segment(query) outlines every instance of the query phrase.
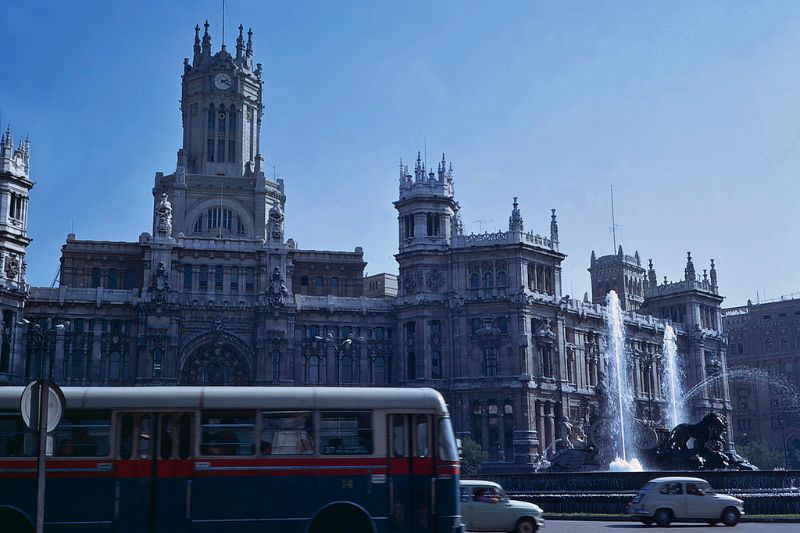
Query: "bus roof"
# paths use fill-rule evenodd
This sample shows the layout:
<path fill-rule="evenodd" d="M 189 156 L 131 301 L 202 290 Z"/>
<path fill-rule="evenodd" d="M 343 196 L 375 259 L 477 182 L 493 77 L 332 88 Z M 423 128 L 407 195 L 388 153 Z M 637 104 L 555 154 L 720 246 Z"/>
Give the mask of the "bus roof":
<path fill-rule="evenodd" d="M 253 386 L 244 387 L 164 386 L 140 386 L 136 387 L 63 387 L 67 409 L 257 409 L 284 410 L 343 409 L 360 410 L 373 408 L 396 409 L 430 410 L 442 415 L 448 414 L 442 395 L 432 388 L 344 387 L 275 387 Z M 0 388 L 0 410 L 19 410 L 23 387 L 6 386 Z"/>

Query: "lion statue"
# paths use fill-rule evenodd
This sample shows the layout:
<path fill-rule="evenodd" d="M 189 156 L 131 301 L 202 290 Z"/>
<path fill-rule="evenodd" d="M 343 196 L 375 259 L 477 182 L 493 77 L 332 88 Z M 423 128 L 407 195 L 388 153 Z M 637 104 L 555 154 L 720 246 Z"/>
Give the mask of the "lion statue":
<path fill-rule="evenodd" d="M 661 448 L 663 450 L 670 449 L 680 451 L 689 451 L 687 444 L 692 437 L 695 440 L 693 449 L 698 452 L 705 450 L 707 444 L 716 441 L 721 441 L 721 435 L 727 430 L 727 423 L 724 417 L 716 413 L 707 413 L 700 422 L 695 424 L 681 423 L 669 432 L 668 436 Z"/>

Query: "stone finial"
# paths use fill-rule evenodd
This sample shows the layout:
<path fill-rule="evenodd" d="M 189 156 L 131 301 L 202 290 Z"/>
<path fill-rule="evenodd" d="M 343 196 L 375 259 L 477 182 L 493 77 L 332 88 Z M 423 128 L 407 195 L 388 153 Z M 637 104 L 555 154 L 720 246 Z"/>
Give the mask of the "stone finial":
<path fill-rule="evenodd" d="M 512 212 L 511 216 L 509 218 L 509 231 L 514 232 L 520 232 L 520 233 L 524 231 L 523 222 L 520 211 L 518 207 L 518 197 L 513 197 Z"/>
<path fill-rule="evenodd" d="M 653 286 L 657 286 L 657 279 L 656 272 L 654 269 L 653 260 L 649 258 L 648 273 L 648 279 L 649 283 Z"/>
<path fill-rule="evenodd" d="M 439 182 L 443 183 L 447 175 L 447 163 L 445 158 L 445 154 L 443 152 L 441 162 L 439 163 L 438 170 L 438 178 Z"/>
<path fill-rule="evenodd" d="M 246 46 L 246 56 L 250 58 L 254 55 L 253 54 L 252 37 L 253 33 L 251 28 L 248 28 L 247 36 L 248 35 Z"/>
<path fill-rule="evenodd" d="M 635 255 L 634 255 L 637 266 L 641 266 L 641 261 L 640 256 L 638 251 L 639 250 L 635 251 Z"/>
<path fill-rule="evenodd" d="M 558 227 L 556 214 L 556 210 L 554 207 L 551 211 L 551 221 L 550 225 L 551 241 L 555 243 L 559 241 L 558 231 Z"/>
<path fill-rule="evenodd" d="M 238 26 L 239 34 L 236 41 L 236 59 L 240 61 L 243 57 L 245 47 L 244 42 L 243 31 L 243 27 L 241 24 Z"/>
<path fill-rule="evenodd" d="M 596 254 L 594 250 L 591 251 L 590 265 L 594 266 L 593 265 L 596 263 Z"/>
<path fill-rule="evenodd" d="M 624 256 L 623 247 L 620 245 L 619 244 L 617 254 L 619 258 L 623 258 Z"/>
<path fill-rule="evenodd" d="M 201 59 L 201 50 L 199 33 L 200 29 L 199 25 L 195 25 L 195 30 L 193 50 L 193 58 L 192 65 L 196 66 L 200 63 Z"/>
<path fill-rule="evenodd" d="M 696 280 L 696 276 L 694 267 L 693 262 L 691 256 L 691 252 L 687 252 L 687 262 L 685 270 L 685 281 L 692 281 Z"/>
<path fill-rule="evenodd" d="M 714 259 L 711 259 L 710 264 L 711 262 L 710 269 L 710 281 L 713 288 L 716 289 L 718 288 L 717 272 L 715 267 L 715 263 Z"/>
<path fill-rule="evenodd" d="M 211 37 L 208 30 L 209 28 L 209 23 L 207 19 L 204 24 L 204 33 L 202 39 L 202 52 L 204 56 L 210 56 L 211 52 Z"/>

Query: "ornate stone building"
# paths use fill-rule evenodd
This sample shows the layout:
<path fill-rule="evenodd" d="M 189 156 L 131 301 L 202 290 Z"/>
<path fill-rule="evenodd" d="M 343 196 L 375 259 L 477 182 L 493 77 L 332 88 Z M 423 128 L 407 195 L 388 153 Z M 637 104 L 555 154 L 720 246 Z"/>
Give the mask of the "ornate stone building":
<path fill-rule="evenodd" d="M 786 460 L 794 468 L 800 468 L 800 299 L 794 298 L 783 299 L 754 305 L 749 300 L 746 306 L 723 309 L 723 321 L 729 342 L 729 361 L 733 371 L 730 384 L 733 407 L 733 428 L 737 441 L 744 442 L 763 441 L 773 448 L 786 453 Z"/>
<path fill-rule="evenodd" d="M 363 250 L 332 252 L 300 249 L 284 232 L 285 184 L 264 175 L 259 147 L 264 96 L 262 67 L 253 63 L 252 35 L 240 29 L 233 56 L 223 47 L 213 54 L 207 25 L 202 36 L 196 27 L 193 57 L 183 62 L 181 113 L 184 135 L 174 172 L 154 175 L 152 228 L 135 242 L 88 241 L 70 234 L 62 248 L 59 287 L 27 289 L 22 269 L 4 284 L 2 307 L 13 314 L 3 338 L 15 346 L 0 373 L 3 382 L 22 383 L 36 375 L 35 355 L 42 347 L 53 359 L 56 379 L 64 385 L 193 384 L 432 386 L 443 392 L 450 404 L 457 432 L 481 442 L 488 463 L 527 466 L 554 449 L 570 424 L 589 428 L 604 417 L 598 402 L 604 374 L 604 293 L 617 286 L 600 266 L 618 259 L 592 258 L 594 303 L 562 294 L 561 267 L 566 255 L 561 251 L 556 212 L 552 210 L 545 235 L 525 230 L 521 209 L 515 197 L 507 231 L 465 235 L 460 221 L 453 168 L 443 156 L 436 171 L 428 171 L 418 156 L 413 173 L 401 163 L 399 177 L 397 278 L 390 274 L 364 277 Z M 718 316 L 720 302 L 714 269 L 711 282 L 696 279 L 690 259 L 683 282 L 657 284 L 652 266 L 646 280 L 637 256 L 634 266 L 623 254 L 625 286 L 632 296 L 625 317 L 638 418 L 660 420 L 663 406 L 660 353 L 664 328 L 671 319 L 677 331 L 690 386 L 723 369 L 726 356 Z M 13 332 L 23 301 L 29 321 L 66 321 L 65 329 L 50 329 L 43 347 Z M 9 192 L 27 197 L 27 144 L 23 177 L 4 172 L 0 221 L 9 219 Z M 1 225 L 0 244 L 5 258 L 14 253 L 21 263 L 27 239 L 22 226 Z M 726 387 L 706 389 L 692 405 L 696 417 L 711 409 L 729 412 Z"/>

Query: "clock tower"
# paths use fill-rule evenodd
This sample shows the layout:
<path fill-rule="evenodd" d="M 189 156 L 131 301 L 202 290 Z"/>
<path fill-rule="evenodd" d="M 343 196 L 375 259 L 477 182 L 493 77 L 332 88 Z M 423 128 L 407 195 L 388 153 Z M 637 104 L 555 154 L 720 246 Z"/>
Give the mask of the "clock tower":
<path fill-rule="evenodd" d="M 240 24 L 235 56 L 231 55 L 224 44 L 218 52 L 212 55 L 208 21 L 201 41 L 200 28 L 196 25 L 192 61 L 185 59 L 182 80 L 181 108 L 183 123 L 183 155 L 187 172 L 197 174 L 238 177 L 254 175 L 260 168 L 259 138 L 263 107 L 262 101 L 263 87 L 261 64 L 253 65 L 252 31 L 248 31 L 246 41 Z"/>
<path fill-rule="evenodd" d="M 153 237 L 165 244 L 181 236 L 193 239 L 227 239 L 276 243 L 283 243 L 283 207 L 285 200 L 282 180 L 273 181 L 264 175 L 259 147 L 261 122 L 263 113 L 263 85 L 261 64 L 253 64 L 253 31 L 246 32 L 240 24 L 235 46 L 235 55 L 230 55 L 224 43 L 213 55 L 208 21 L 201 38 L 199 25 L 195 27 L 193 59 L 185 58 L 183 63 L 181 106 L 183 133 L 182 147 L 178 152 L 175 172 L 171 174 L 156 173 L 153 195 Z M 165 258 L 153 259 L 155 269 L 161 261 L 169 269 Z"/>

